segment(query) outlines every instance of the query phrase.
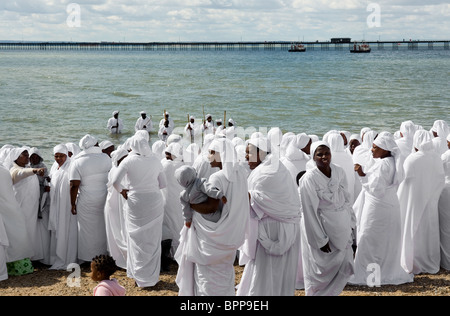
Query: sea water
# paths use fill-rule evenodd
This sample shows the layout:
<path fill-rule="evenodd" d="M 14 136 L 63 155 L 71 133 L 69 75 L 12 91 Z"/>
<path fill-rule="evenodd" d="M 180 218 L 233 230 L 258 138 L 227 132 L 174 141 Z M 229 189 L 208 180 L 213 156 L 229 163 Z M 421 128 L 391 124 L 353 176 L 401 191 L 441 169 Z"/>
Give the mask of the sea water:
<path fill-rule="evenodd" d="M 24 145 L 39 148 L 48 163 L 51 159 L 52 148 L 59 143 L 77 142 L 87 133 L 96 136 L 100 142 L 107 139 L 118 145 L 134 134 L 134 126 L 141 110 L 152 116 L 154 126 L 158 126 L 166 109 L 178 127 L 184 127 L 190 114 L 200 121 L 204 114 L 211 114 L 214 119 L 234 118 L 238 126 L 261 128 L 279 127 L 285 132 L 315 134 L 320 137 L 329 130 L 336 129 L 358 133 L 362 127 L 370 127 L 374 130 L 396 132 L 403 121 L 411 120 L 429 130 L 436 119 L 449 120 L 450 98 L 450 50 L 406 51 L 374 50 L 369 54 L 352 54 L 347 51 L 308 51 L 304 53 L 289 53 L 283 50 L 237 51 L 114 51 L 110 52 L 78 51 L 0 51 L 0 144 Z M 119 111 L 125 127 L 122 135 L 114 136 L 109 134 L 106 125 L 114 110 Z M 151 135 L 151 143 L 158 139 L 157 129 Z"/>

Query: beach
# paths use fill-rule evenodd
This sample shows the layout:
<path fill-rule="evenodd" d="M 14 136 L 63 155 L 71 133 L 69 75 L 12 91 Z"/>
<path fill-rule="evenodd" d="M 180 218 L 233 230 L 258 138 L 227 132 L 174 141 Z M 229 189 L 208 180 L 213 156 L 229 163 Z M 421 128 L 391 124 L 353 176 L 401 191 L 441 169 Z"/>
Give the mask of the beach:
<path fill-rule="evenodd" d="M 89 274 L 91 269 L 87 266 L 81 266 L 81 272 L 80 287 L 75 286 L 71 287 L 67 285 L 67 278 L 73 272 L 49 270 L 46 266 L 39 264 L 35 264 L 35 269 L 34 273 L 26 275 L 9 277 L 9 279 L 0 282 L 0 296 L 92 296 L 92 292 L 97 283 L 91 280 Z M 340 295 L 341 296 L 446 296 L 450 295 L 450 271 L 442 270 L 435 274 L 426 274 L 416 275 L 414 282 L 400 285 L 384 285 L 380 287 L 372 287 L 347 285 Z M 147 289 L 139 288 L 134 285 L 134 280 L 126 276 L 126 271 L 121 269 L 115 273 L 112 277 L 117 279 L 121 285 L 126 288 L 126 296 L 178 296 L 178 288 L 175 282 L 177 271 L 176 264 L 171 266 L 170 271 L 161 273 L 159 282 L 152 289 Z M 243 267 L 235 265 L 236 284 L 238 284 L 243 272 Z M 304 296 L 304 290 L 296 290 L 295 296 Z"/>

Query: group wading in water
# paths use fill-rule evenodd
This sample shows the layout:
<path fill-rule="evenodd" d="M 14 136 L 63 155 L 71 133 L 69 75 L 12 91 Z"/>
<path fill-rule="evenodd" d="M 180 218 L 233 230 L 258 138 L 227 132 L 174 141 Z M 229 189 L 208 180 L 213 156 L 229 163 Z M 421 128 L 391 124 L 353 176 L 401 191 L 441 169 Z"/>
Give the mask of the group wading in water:
<path fill-rule="evenodd" d="M 89 133 L 76 142 L 54 144 L 53 152 L 54 162 L 47 166 L 38 148 L 4 144 L 0 152 L 0 281 L 34 272 L 33 263 L 38 262 L 56 270 L 65 270 L 71 263 L 90 264 L 93 280 L 100 282 L 93 295 L 125 295 L 125 289 L 110 277 L 119 268 L 123 269 L 139 288 L 151 288 L 159 282 L 160 276 L 173 266 L 177 267 L 176 283 L 181 296 L 291 296 L 301 289 L 308 296 L 338 296 L 347 285 L 396 285 L 414 282 L 414 275 L 423 273 L 434 274 L 441 269 L 450 270 L 450 135 L 447 121 L 437 120 L 427 129 L 410 121 L 403 121 L 394 133 L 364 127 L 355 132 L 332 130 L 320 137 L 307 132 L 284 132 L 279 128 L 252 131 L 240 129 L 232 118 L 214 119 L 209 113 L 199 120 L 188 113 L 186 125 L 178 128 L 169 112 L 165 111 L 158 125 L 153 125 L 152 118 L 143 110 L 134 125 L 134 135 L 117 146 L 109 140 L 100 141 Z M 118 134 L 127 130 L 117 110 L 106 124 L 110 134 Z M 242 277 L 235 283 L 235 264 L 244 267 Z M 150 133 L 157 134 L 158 140 L 151 144 Z M 372 268 L 379 272 L 373 280 Z"/>

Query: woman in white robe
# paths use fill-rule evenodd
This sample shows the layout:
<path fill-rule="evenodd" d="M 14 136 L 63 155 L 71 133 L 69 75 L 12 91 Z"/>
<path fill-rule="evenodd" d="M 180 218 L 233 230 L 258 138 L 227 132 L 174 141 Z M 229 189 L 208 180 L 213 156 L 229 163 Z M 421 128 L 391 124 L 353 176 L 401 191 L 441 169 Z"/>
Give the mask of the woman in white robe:
<path fill-rule="evenodd" d="M 215 138 L 215 136 L 210 134 L 209 134 L 204 137 L 204 144 L 202 148 L 201 153 L 194 162 L 193 167 L 196 171 L 199 178 L 204 178 L 209 179 L 210 175 L 214 173 L 215 172 L 219 171 L 219 169 L 215 167 L 211 167 L 208 156 L 209 156 L 209 147 L 212 142 Z M 216 136 L 219 137 L 221 136 Z"/>
<path fill-rule="evenodd" d="M 147 141 L 138 137 L 134 137 L 131 141 L 131 152 L 121 163 L 112 181 L 114 188 L 123 195 L 126 200 L 125 209 L 127 216 L 126 222 L 128 235 L 127 256 L 127 276 L 134 279 L 138 287 L 152 287 L 159 281 L 161 257 L 161 242 L 164 211 L 161 189 L 167 185 L 160 160 L 152 153 Z M 129 187 L 124 187 L 122 180 L 127 175 Z"/>
<path fill-rule="evenodd" d="M 374 130 L 369 130 L 363 134 L 362 141 L 361 145 L 358 146 L 354 149 L 352 159 L 354 164 L 358 164 L 362 166 L 364 170 L 368 170 L 374 163 L 373 158 L 371 151 L 373 142 L 377 135 L 377 132 L 373 131 Z"/>
<path fill-rule="evenodd" d="M 224 193 L 228 201 L 224 205 L 222 201 L 210 198 L 204 203 L 190 206 L 195 210 L 190 228 L 183 226 L 180 242 L 175 258 L 179 265 L 176 281 L 180 296 L 235 296 L 235 277 L 234 262 L 236 258 L 236 251 L 243 243 L 249 214 L 248 191 L 245 173 L 237 162 L 236 156 L 232 143 L 227 139 L 221 138 L 213 141 L 209 147 L 211 166 L 221 169 L 209 177 L 209 183 Z"/>
<path fill-rule="evenodd" d="M 266 137 L 256 139 L 251 139 L 247 148 L 247 160 L 252 171 L 248 178 L 248 185 L 250 200 L 250 219 L 246 234 L 246 242 L 240 250 L 240 264 L 245 266 L 241 280 L 238 286 L 237 296 L 293 296 L 295 293 L 297 277 L 300 245 L 300 203 L 296 184 L 286 167 L 274 156 L 270 154 L 272 148 Z"/>
<path fill-rule="evenodd" d="M 436 120 L 434 123 L 432 128 L 431 129 L 431 133 L 432 131 L 434 137 L 433 140 L 434 147 L 437 153 L 440 155 L 444 154 L 447 150 L 447 143 L 446 139 L 450 132 L 449 127 L 446 121 L 442 120 Z"/>
<path fill-rule="evenodd" d="M 438 272 L 440 268 L 440 254 L 439 217 L 438 204 L 441 193 L 445 185 L 445 175 L 442 161 L 434 149 L 430 133 L 424 130 L 418 130 L 414 136 L 414 146 L 417 150 L 417 152 L 410 154 L 404 163 L 405 177 L 398 190 L 403 226 L 403 236 L 401 256 L 401 263 L 404 269 L 409 272 L 415 274 L 426 273 L 434 274 Z"/>
<path fill-rule="evenodd" d="M 349 283 L 361 285 L 378 286 L 388 284 L 401 284 L 413 281 L 413 275 L 404 271 L 400 264 L 401 240 L 401 226 L 400 207 L 397 195 L 397 190 L 403 176 L 401 153 L 392 136 L 379 136 L 373 143 L 372 154 L 375 162 L 372 167 L 364 169 L 356 165 L 355 169 L 359 175 L 362 186 L 362 190 L 353 207 L 357 217 L 357 248 L 355 256 L 355 272 Z"/>
<path fill-rule="evenodd" d="M 284 157 L 281 157 L 280 161 L 283 163 L 290 173 L 294 181 L 296 181 L 298 175 L 301 171 L 305 171 L 307 162 L 310 160 L 309 153 L 309 146 L 311 142 L 311 138 L 305 133 L 300 134 L 295 136 L 287 147 Z"/>
<path fill-rule="evenodd" d="M 117 266 L 125 270 L 127 266 L 127 244 L 126 217 L 124 206 L 126 202 L 123 196 L 114 188 L 112 180 L 115 176 L 121 163 L 128 155 L 128 151 L 122 148 L 119 148 L 111 153 L 112 167 L 108 176 L 108 185 L 107 183 L 108 193 L 105 205 L 105 218 L 107 242 L 107 248 L 109 253 L 114 259 Z M 122 181 L 123 186 L 128 187 L 126 175 Z M 148 134 L 145 130 L 144 132 Z"/>
<path fill-rule="evenodd" d="M 441 254 L 441 267 L 447 270 L 450 270 L 450 133 L 447 137 L 447 143 L 448 149 L 442 156 L 443 165 L 445 173 L 445 186 L 441 194 L 439 201 L 439 222 L 440 232 Z"/>
<path fill-rule="evenodd" d="M 299 191 L 302 209 L 301 227 L 302 231 L 302 253 L 304 272 L 305 292 L 306 296 L 335 296 L 341 293 L 353 272 L 352 229 L 355 225 L 355 218 L 351 206 L 350 198 L 348 191 L 345 173 L 342 168 L 331 163 L 331 153 L 328 143 L 321 141 L 311 144 L 311 154 L 316 166 L 306 172 L 300 180 Z"/>
<path fill-rule="evenodd" d="M 396 142 L 403 156 L 403 159 L 406 159 L 407 156 L 413 152 L 413 140 L 417 127 L 412 121 L 408 120 L 410 121 L 405 121 L 401 123 L 400 129 L 400 133 L 401 137 Z"/>
<path fill-rule="evenodd" d="M 48 227 L 51 232 L 51 265 L 50 269 L 59 270 L 66 270 L 68 265 L 72 263 L 77 263 L 77 247 L 78 237 L 77 216 L 71 213 L 69 170 L 71 161 L 68 155 L 68 148 L 64 145 L 56 145 L 53 150 L 55 159 L 56 167 L 52 168 L 50 175 L 51 180 L 50 199 L 49 225 Z"/>
<path fill-rule="evenodd" d="M 44 257 L 44 251 L 40 236 L 38 229 L 38 217 L 40 190 L 39 181 L 36 175 L 40 174 L 42 177 L 46 171 L 42 168 L 27 168 L 29 161 L 29 154 L 27 148 L 16 148 L 11 151 L 10 158 L 12 165 L 10 172 L 13 182 L 14 195 L 19 203 L 21 211 L 24 215 L 31 244 L 35 254 L 29 259 L 34 260 L 42 260 Z"/>

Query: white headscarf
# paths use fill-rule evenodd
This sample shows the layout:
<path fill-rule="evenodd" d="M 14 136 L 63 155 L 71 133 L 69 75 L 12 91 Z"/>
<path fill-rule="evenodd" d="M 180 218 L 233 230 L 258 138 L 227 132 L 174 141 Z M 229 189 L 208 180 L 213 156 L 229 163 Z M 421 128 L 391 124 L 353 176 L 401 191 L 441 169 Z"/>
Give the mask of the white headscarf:
<path fill-rule="evenodd" d="M 32 156 L 30 155 L 36 154 L 41 160 L 42 162 L 43 158 L 43 157 L 38 149 L 39 148 L 33 147 L 28 151 L 29 153 L 30 158 Z"/>
<path fill-rule="evenodd" d="M 301 133 L 297 135 L 296 136 L 296 137 L 293 144 L 295 144 L 296 147 L 300 149 L 302 149 L 306 147 L 311 139 L 312 138 L 305 133 Z"/>
<path fill-rule="evenodd" d="M 135 136 L 144 138 L 147 142 L 151 139 L 150 138 L 148 131 L 144 130 L 138 130 L 137 132 L 136 130 Z"/>
<path fill-rule="evenodd" d="M 26 147 L 17 147 L 19 148 L 14 148 L 9 152 L 9 156 L 8 157 L 5 161 L 4 163 L 5 167 L 7 167 L 8 170 L 12 168 L 15 162 L 24 151 L 28 151 L 28 148 Z"/>
<path fill-rule="evenodd" d="M 186 188 L 188 192 L 189 190 L 190 192 L 189 187 L 194 184 L 195 180 L 197 176 L 196 170 L 192 167 L 187 165 L 184 165 L 176 169 L 174 175 L 179 184 L 184 188 Z"/>
<path fill-rule="evenodd" d="M 138 154 L 144 157 L 149 157 L 152 153 L 151 149 L 148 142 L 143 138 L 141 137 L 132 137 L 130 143 L 131 153 L 134 154 Z"/>
<path fill-rule="evenodd" d="M 53 154 L 55 154 L 59 153 L 64 154 L 67 156 L 68 156 L 68 149 L 66 145 L 64 144 L 58 144 L 60 145 L 56 145 L 53 149 Z"/>
<path fill-rule="evenodd" d="M 165 150 L 165 152 L 171 153 L 173 161 L 183 161 L 183 148 L 179 142 L 172 142 L 174 143 L 170 143 Z"/>
<path fill-rule="evenodd" d="M 377 146 L 387 151 L 390 151 L 393 158 L 394 158 L 396 167 L 396 172 L 395 172 L 393 184 L 400 184 L 404 177 L 403 161 L 400 150 L 397 144 L 392 136 L 379 136 L 372 142 Z"/>
<path fill-rule="evenodd" d="M 161 140 L 157 140 L 152 146 L 152 152 L 156 154 L 158 158 L 163 159 L 166 147 L 166 143 L 165 142 Z"/>
<path fill-rule="evenodd" d="M 111 157 L 112 163 L 115 167 L 118 167 L 118 161 L 129 154 L 127 150 L 123 148 L 119 148 L 111 153 Z"/>
<path fill-rule="evenodd" d="M 432 128 L 431 131 L 433 131 L 437 133 L 438 137 L 443 137 L 441 138 L 446 139 L 448 134 L 449 134 L 449 128 L 447 122 L 443 120 L 436 120 L 434 123 Z"/>
<path fill-rule="evenodd" d="M 413 147 L 419 149 L 417 150 L 425 152 L 432 151 L 434 150 L 433 140 L 432 142 L 433 137 L 429 131 L 423 130 L 417 130 L 414 135 L 413 138 Z"/>
<path fill-rule="evenodd" d="M 65 144 L 69 152 L 72 152 L 73 156 L 75 156 L 79 154 L 81 150 L 79 146 L 77 144 L 70 142 Z"/>
<path fill-rule="evenodd" d="M 222 163 L 222 170 L 224 174 L 228 181 L 233 182 L 236 180 L 235 169 L 238 162 L 236 152 L 234 147 L 230 140 L 226 138 L 215 138 L 209 146 L 209 150 L 212 150 L 220 154 L 220 158 Z"/>
<path fill-rule="evenodd" d="M 310 151 L 312 160 L 314 158 L 315 152 L 319 146 L 325 146 L 331 149 L 329 144 L 325 141 L 321 140 L 322 141 L 317 141 L 312 143 L 311 146 Z"/>
<path fill-rule="evenodd" d="M 99 144 L 99 147 L 103 150 L 104 150 L 112 146 L 114 146 L 114 145 L 111 141 L 107 140 L 103 141 Z"/>
<path fill-rule="evenodd" d="M 94 146 L 98 143 L 97 139 L 89 134 L 87 134 L 81 139 L 79 143 L 79 147 L 83 150 L 89 149 L 90 148 Z"/>
<path fill-rule="evenodd" d="M 415 124 L 410 119 L 409 121 L 405 121 L 401 123 L 400 130 L 404 138 L 408 138 L 412 140 L 412 139 L 417 128 Z"/>

